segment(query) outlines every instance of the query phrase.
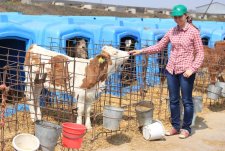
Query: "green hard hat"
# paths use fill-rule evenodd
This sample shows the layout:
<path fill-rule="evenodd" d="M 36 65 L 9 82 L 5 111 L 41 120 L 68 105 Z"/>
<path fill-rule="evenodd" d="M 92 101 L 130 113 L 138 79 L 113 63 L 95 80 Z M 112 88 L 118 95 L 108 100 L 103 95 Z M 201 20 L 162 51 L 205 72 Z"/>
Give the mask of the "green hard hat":
<path fill-rule="evenodd" d="M 178 5 L 174 6 L 171 12 L 171 16 L 181 16 L 185 14 L 186 12 L 187 14 L 187 7 L 183 5 Z"/>

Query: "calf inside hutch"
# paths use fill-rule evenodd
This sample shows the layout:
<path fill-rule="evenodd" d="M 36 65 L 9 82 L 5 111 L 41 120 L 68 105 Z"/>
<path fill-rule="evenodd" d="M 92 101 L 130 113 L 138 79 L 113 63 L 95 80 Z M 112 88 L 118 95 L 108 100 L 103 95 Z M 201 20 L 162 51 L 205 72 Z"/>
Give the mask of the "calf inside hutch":
<path fill-rule="evenodd" d="M 131 85 L 137 80 L 136 73 L 136 63 L 135 56 L 130 56 L 127 62 L 125 62 L 122 66 L 121 77 L 122 87 L 126 87 Z M 120 50 L 130 52 L 128 51 L 134 50 L 137 43 L 137 40 L 135 38 L 128 36 L 121 38 L 120 45 Z"/>
<path fill-rule="evenodd" d="M 209 42 L 210 38 L 208 37 L 203 37 L 202 40 L 203 45 L 208 46 L 209 44 Z"/>
<path fill-rule="evenodd" d="M 88 59 L 88 46 L 90 42 L 90 40 L 86 38 L 82 37 L 76 37 L 72 38 L 68 40 L 66 40 L 66 54 L 71 57 L 75 57 L 80 58 Z"/>

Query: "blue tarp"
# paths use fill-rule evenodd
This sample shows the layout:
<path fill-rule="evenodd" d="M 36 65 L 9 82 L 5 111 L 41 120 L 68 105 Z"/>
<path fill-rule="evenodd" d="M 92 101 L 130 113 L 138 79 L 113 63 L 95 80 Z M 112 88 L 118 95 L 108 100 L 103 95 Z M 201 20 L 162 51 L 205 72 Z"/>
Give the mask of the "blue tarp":
<path fill-rule="evenodd" d="M 18 104 L 17 107 L 7 107 L 5 111 L 5 117 L 8 117 L 13 115 L 17 112 L 22 111 L 29 111 L 29 106 L 25 104 Z"/>

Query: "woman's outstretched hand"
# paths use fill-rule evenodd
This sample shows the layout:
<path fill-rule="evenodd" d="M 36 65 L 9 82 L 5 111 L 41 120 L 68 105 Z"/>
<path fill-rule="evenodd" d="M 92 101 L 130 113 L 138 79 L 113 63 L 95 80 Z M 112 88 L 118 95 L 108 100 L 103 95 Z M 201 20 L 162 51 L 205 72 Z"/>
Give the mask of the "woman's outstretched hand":
<path fill-rule="evenodd" d="M 142 50 L 134 50 L 127 52 L 131 55 L 140 55 L 142 52 Z"/>

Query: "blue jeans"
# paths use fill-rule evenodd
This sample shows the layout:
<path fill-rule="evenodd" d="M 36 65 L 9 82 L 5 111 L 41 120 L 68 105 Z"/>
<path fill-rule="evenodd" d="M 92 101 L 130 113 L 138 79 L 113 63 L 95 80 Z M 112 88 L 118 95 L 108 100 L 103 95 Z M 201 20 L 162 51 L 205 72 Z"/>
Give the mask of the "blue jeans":
<path fill-rule="evenodd" d="M 180 120 L 180 107 L 179 103 L 180 97 L 180 91 L 181 89 L 182 100 L 184 108 L 184 115 L 182 129 L 188 130 L 189 132 L 190 133 L 191 133 L 191 129 L 190 127 L 192 123 L 192 121 L 194 110 L 192 98 L 192 94 L 195 77 L 195 74 L 192 75 L 188 78 L 184 77 L 183 74 L 184 73 L 178 74 L 172 74 L 167 71 L 166 70 L 167 81 L 168 85 L 170 102 L 171 116 L 171 123 L 174 128 L 179 131 L 181 127 Z"/>

